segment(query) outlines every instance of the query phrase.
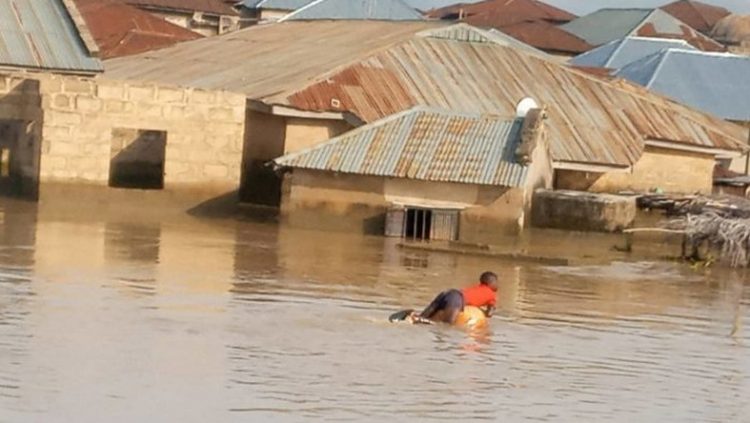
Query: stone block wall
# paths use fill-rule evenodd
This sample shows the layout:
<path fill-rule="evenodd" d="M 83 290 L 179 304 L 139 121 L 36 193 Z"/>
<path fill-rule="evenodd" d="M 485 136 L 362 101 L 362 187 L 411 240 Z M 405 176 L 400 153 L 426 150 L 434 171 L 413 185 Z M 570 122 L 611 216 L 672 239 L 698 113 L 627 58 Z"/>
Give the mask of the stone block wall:
<path fill-rule="evenodd" d="M 244 95 L 119 81 L 44 74 L 0 77 L 0 93 L 16 80 L 38 80 L 42 114 L 42 132 L 40 175 L 41 182 L 72 182 L 103 185 L 108 185 L 113 144 L 119 131 L 138 130 L 166 132 L 166 141 L 164 171 L 164 188 L 197 188 L 221 191 L 237 188 L 240 180 L 245 116 L 245 100 Z M 1 108 L 0 119 L 6 109 Z"/>
<path fill-rule="evenodd" d="M 605 194 L 598 194 L 576 191 L 563 191 L 537 190 L 534 194 L 532 213 L 532 225 L 536 227 L 581 231 L 613 232 L 620 231 L 633 225 L 636 215 L 636 203 L 634 197 L 627 197 Z"/>

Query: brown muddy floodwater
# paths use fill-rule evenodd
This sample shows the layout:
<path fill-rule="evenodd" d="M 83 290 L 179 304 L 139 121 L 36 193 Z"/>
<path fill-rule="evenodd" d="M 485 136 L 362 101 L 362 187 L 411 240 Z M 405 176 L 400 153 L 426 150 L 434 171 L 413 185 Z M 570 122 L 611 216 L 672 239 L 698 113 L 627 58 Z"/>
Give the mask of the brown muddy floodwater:
<path fill-rule="evenodd" d="M 154 218 L 129 217 L 91 218 L 60 216 L 32 204 L 0 199 L 0 421 L 69 421 L 73 422 L 132 421 L 467 421 L 473 418 L 494 421 L 750 422 L 750 355 L 747 322 L 750 289 L 743 276 L 726 271 L 699 271 L 673 263 L 638 262 L 559 267 L 503 262 L 487 258 L 404 251 L 384 239 L 290 229 L 275 224 L 184 217 Z M 426 304 L 437 290 L 468 283 L 486 268 L 501 274 L 501 310 L 486 332 L 473 333 L 444 327 L 418 327 L 386 323 L 386 315 L 399 308 Z"/>

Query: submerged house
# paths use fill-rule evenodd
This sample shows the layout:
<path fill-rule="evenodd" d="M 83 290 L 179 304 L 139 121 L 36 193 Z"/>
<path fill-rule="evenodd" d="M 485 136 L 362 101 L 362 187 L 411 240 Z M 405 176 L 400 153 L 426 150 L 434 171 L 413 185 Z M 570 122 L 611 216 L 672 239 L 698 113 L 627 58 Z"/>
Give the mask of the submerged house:
<path fill-rule="evenodd" d="M 397 237 L 417 239 L 477 241 L 519 232 L 527 222 L 534 189 L 552 187 L 552 166 L 544 130 L 545 112 L 535 108 L 522 117 L 514 118 L 475 114 L 464 114 L 419 106 L 360 127 L 328 141 L 275 159 L 273 163 L 278 168 L 286 170 L 281 208 L 288 219 L 305 220 L 308 210 L 323 211 L 330 215 L 337 215 L 356 226 L 366 225 L 366 231 Z"/>
<path fill-rule="evenodd" d="M 281 197 L 281 180 L 265 166 L 268 161 L 311 147 L 358 127 L 422 105 L 467 114 L 513 116 L 519 99 L 531 97 L 548 108 L 547 130 L 555 175 L 555 187 L 602 192 L 647 191 L 656 188 L 674 192 L 710 192 L 715 159 L 740 155 L 745 148 L 745 133 L 741 127 L 682 105 L 626 82 L 606 82 L 518 47 L 498 35 L 463 24 L 444 25 L 439 22 L 339 21 L 290 21 L 253 27 L 221 37 L 198 40 L 153 52 L 107 61 L 107 76 L 117 79 L 160 83 L 243 94 L 247 99 L 240 199 L 248 202 L 279 205 Z"/>
<path fill-rule="evenodd" d="M 577 36 L 594 46 L 600 46 L 615 40 L 631 36 L 678 39 L 684 40 L 699 49 L 705 51 L 725 51 L 725 47 L 721 44 L 696 30 L 661 9 L 616 9 L 606 8 L 578 18 L 559 27 Z"/>
<path fill-rule="evenodd" d="M 0 187 L 4 193 L 36 199 L 67 183 L 95 187 L 154 189 L 188 193 L 196 204 L 236 190 L 241 168 L 245 113 L 245 97 L 236 94 L 133 81 L 123 82 L 101 77 L 102 63 L 95 55 L 100 53 L 94 37 L 89 32 L 84 20 L 72 1 L 64 0 L 0 2 L 0 15 L 9 17 L 0 28 L 0 39 L 13 40 L 14 49 L 0 50 Z"/>

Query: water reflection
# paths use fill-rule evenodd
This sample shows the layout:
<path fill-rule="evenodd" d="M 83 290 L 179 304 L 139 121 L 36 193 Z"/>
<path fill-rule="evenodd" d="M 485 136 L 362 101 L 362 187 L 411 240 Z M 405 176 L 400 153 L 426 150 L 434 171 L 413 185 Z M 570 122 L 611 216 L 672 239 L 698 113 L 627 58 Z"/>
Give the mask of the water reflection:
<path fill-rule="evenodd" d="M 750 293 L 746 274 L 719 270 L 697 271 L 671 263 L 627 262 L 570 267 L 553 267 L 497 261 L 487 258 L 399 250 L 392 240 L 301 230 L 269 224 L 191 218 L 61 217 L 31 205 L 0 200 L 0 363 L 0 409 L 9 421 L 59 419 L 95 421 L 105 414 L 119 420 L 389 420 L 423 420 L 650 421 L 742 421 L 747 414 L 750 391 L 747 320 Z M 480 272 L 490 269 L 501 275 L 499 311 L 488 329 L 474 332 L 448 328 L 389 324 L 384 318 L 391 310 L 425 305 L 438 290 L 473 283 Z"/>

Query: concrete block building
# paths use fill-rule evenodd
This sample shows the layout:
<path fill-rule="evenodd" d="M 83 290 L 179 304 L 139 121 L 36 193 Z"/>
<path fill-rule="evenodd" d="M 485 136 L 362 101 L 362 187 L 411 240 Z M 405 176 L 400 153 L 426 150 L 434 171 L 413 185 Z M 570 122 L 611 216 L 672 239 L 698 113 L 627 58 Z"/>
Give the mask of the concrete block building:
<path fill-rule="evenodd" d="M 236 190 L 240 178 L 245 117 L 245 97 L 239 94 L 162 86 L 150 83 L 126 83 L 103 79 L 41 73 L 0 75 L 0 130 L 3 135 L 0 147 L 7 162 L 6 183 L 15 193 L 34 198 L 54 183 L 120 188 L 162 189 L 194 195 L 197 201 L 210 199 Z"/>

